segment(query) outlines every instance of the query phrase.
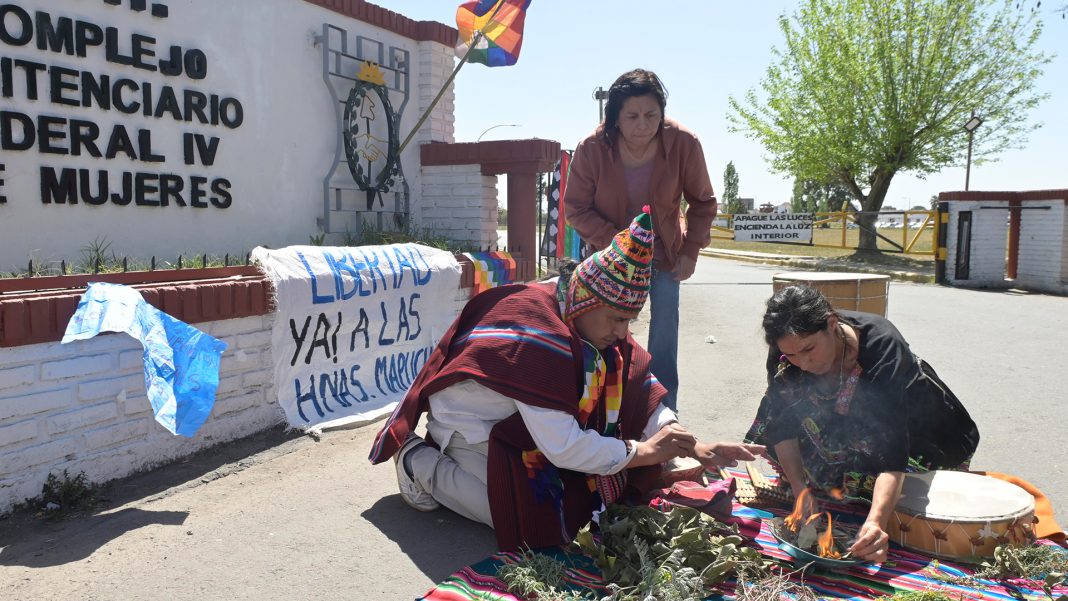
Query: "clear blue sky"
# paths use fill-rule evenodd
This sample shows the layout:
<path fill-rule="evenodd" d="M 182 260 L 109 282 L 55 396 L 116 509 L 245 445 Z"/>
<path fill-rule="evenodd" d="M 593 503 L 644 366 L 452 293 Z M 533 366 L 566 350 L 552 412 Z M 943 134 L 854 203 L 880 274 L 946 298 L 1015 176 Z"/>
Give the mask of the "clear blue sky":
<path fill-rule="evenodd" d="M 656 71 L 670 91 L 666 113 L 696 132 L 702 141 L 712 180 L 719 194 L 725 164 L 733 160 L 740 177 L 740 196 L 777 204 L 790 199 L 792 179 L 771 172 L 761 145 L 727 129 L 728 96 L 741 98 L 749 88 L 757 88 L 772 59 L 771 48 L 782 44 L 778 15 L 793 12 L 796 3 L 779 0 L 728 2 L 721 0 L 688 0 L 666 3 L 631 0 L 533 0 L 527 13 L 524 45 L 516 66 L 491 69 L 479 64 L 465 65 L 456 79 L 456 141 L 475 141 L 487 128 L 500 124 L 517 124 L 521 127 L 501 127 L 488 132 L 482 140 L 538 137 L 560 141 L 564 148 L 571 148 L 597 125 L 598 108 L 591 92 L 598 86 L 606 87 L 622 72 L 638 66 Z M 972 167 L 971 190 L 1068 189 L 1068 23 L 1044 5 L 1045 27 L 1039 48 L 1057 55 L 1039 80 L 1038 89 L 1051 95 L 1032 115 L 1044 126 L 1032 134 L 1024 149 L 1005 152 L 997 162 Z M 893 181 L 885 204 L 903 208 L 927 204 L 930 196 L 941 191 L 964 189 L 964 166 L 947 169 L 924 180 L 900 173 Z M 458 0 L 378 0 L 378 4 L 418 20 L 434 20 L 454 26 Z"/>

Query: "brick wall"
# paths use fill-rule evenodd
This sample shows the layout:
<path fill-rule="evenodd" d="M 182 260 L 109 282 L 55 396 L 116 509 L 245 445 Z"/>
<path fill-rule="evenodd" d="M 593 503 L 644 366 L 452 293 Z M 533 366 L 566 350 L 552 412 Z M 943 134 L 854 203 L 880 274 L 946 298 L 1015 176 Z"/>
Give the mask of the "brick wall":
<path fill-rule="evenodd" d="M 273 318 L 271 314 L 230 320 L 201 323 L 196 326 L 228 344 L 222 360 L 219 389 L 212 414 L 193 439 L 171 434 L 155 422 L 145 390 L 140 343 L 125 334 L 108 334 L 68 344 L 53 342 L 4 349 L 0 367 L 0 513 L 8 510 L 16 503 L 39 494 L 48 474 L 68 470 L 72 475 L 84 471 L 90 480 L 97 483 L 129 475 L 220 443 L 250 435 L 279 423 L 283 417 L 275 398 L 269 342 Z"/>
<path fill-rule="evenodd" d="M 452 240 L 466 242 L 481 247 L 491 246 L 497 243 L 497 224 L 498 214 L 496 176 L 483 176 L 479 164 L 467 165 L 423 166 L 422 171 L 422 199 L 420 211 L 420 225 Z"/>
<path fill-rule="evenodd" d="M 1063 286 L 1068 287 L 1068 216 L 1067 214 L 1063 221 L 1063 225 L 1060 251 L 1062 258 L 1061 264 L 1060 283 Z M 1068 289 L 1062 292 L 1068 294 Z M 1068 213 L 1068 209 L 1066 209 L 1066 213 Z"/>
<path fill-rule="evenodd" d="M 1013 287 L 1044 292 L 1068 294 L 1068 190 L 1036 190 L 1019 192 L 946 192 L 939 195 L 940 200 L 948 201 L 949 217 L 947 240 L 946 278 L 948 283 L 966 287 L 1004 288 Z M 973 222 L 969 279 L 962 279 L 956 276 L 957 240 L 960 213 L 971 210 Z M 1015 279 L 1006 280 L 1009 249 L 1010 214 L 1019 211 L 1019 236 Z M 1010 210 L 1010 205 L 1020 208 Z"/>
<path fill-rule="evenodd" d="M 1008 227 L 1007 218 L 1008 210 L 980 209 L 980 206 L 999 206 L 1008 207 L 1008 201 L 985 201 L 981 202 L 951 201 L 949 205 L 949 226 L 947 240 L 947 259 L 946 268 L 947 280 L 954 285 L 973 287 L 1007 287 L 1011 284 L 1005 280 Z M 956 274 L 957 246 L 960 212 L 972 211 L 972 232 L 970 250 L 970 273 L 967 279 L 959 279 Z"/>
<path fill-rule="evenodd" d="M 1030 289 L 1063 293 L 1068 292 L 1068 282 L 1065 277 L 1068 227 L 1065 218 L 1065 202 L 1060 200 L 1028 202 L 1025 210 L 1021 210 L 1020 249 L 1016 285 Z"/>
<path fill-rule="evenodd" d="M 954 285 L 985 288 L 992 287 L 1008 287 L 1005 277 L 1005 257 L 1008 234 L 1008 210 L 979 209 L 979 206 L 1001 206 L 1008 207 L 1008 201 L 987 201 L 982 203 L 968 202 L 949 202 L 949 226 L 946 238 L 946 279 Z M 960 214 L 964 211 L 972 211 L 972 232 L 970 272 L 967 280 L 959 279 L 956 272 L 958 247 L 957 238 L 960 227 Z"/>
<path fill-rule="evenodd" d="M 420 42 L 418 50 L 419 67 L 415 93 L 417 109 L 416 115 L 422 115 L 426 110 L 453 71 L 455 64 L 454 48 L 433 42 Z M 415 147 L 430 142 L 444 142 L 451 143 L 455 141 L 454 113 L 455 93 L 455 85 L 451 83 L 411 143 Z"/>

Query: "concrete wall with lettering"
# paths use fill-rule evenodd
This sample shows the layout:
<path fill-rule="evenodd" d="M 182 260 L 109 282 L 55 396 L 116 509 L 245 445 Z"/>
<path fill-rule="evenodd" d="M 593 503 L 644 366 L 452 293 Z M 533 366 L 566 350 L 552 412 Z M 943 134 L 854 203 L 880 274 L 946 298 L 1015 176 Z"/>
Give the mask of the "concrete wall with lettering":
<path fill-rule="evenodd" d="M 438 41 L 418 41 L 301 0 L 259 0 L 255 2 L 96 0 L 18 0 L 0 5 L 0 233 L 0 272 L 24 269 L 31 258 L 36 264 L 78 261 L 91 243 L 110 243 L 108 253 L 146 260 L 151 256 L 173 261 L 178 254 L 243 255 L 259 244 L 274 247 L 305 243 L 320 230 L 324 213 L 324 178 L 332 170 L 339 141 L 337 107 L 323 74 L 323 45 L 316 42 L 326 23 L 386 46 L 388 56 L 407 56 L 409 98 L 397 127 L 402 137 L 413 128 L 420 113 L 448 75 L 449 49 Z M 398 181 L 412 191 L 410 213 L 418 219 L 421 184 L 418 142 L 452 141 L 452 91 L 400 158 L 404 176 Z M 343 164 L 336 178 L 353 188 L 353 178 Z"/>

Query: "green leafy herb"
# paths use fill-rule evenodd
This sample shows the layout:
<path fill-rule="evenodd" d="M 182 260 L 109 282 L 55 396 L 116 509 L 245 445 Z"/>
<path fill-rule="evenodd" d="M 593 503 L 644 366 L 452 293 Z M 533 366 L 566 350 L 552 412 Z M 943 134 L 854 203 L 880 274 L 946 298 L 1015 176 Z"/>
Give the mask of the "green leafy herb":
<path fill-rule="evenodd" d="M 589 524 L 577 534 L 574 544 L 594 560 L 613 594 L 606 599 L 613 601 L 653 599 L 657 601 L 698 601 L 708 595 L 712 586 L 740 572 L 764 575 L 769 564 L 756 550 L 745 546 L 737 531 L 694 509 L 679 506 L 666 513 L 647 507 L 629 507 L 610 505 L 600 517 L 600 538 L 595 537 Z"/>

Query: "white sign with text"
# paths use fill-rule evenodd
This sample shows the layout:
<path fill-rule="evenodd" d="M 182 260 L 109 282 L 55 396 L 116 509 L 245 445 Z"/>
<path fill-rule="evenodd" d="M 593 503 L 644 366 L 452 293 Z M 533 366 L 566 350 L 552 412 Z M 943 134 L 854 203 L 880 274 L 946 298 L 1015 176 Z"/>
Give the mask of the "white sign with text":
<path fill-rule="evenodd" d="M 766 213 L 768 214 L 735 215 L 733 219 L 734 240 L 738 241 L 810 243 L 812 239 L 812 229 L 813 217 L 811 213 Z"/>
<path fill-rule="evenodd" d="M 452 253 L 416 244 L 397 244 L 380 246 L 348 247 L 293 246 L 278 250 L 256 248 L 251 255 L 273 281 L 276 291 L 276 318 L 272 335 L 275 381 L 278 398 L 291 427 L 316 430 L 358 422 L 368 422 L 391 412 L 406 392 L 455 316 L 455 302 L 460 279 L 460 266 Z"/>

